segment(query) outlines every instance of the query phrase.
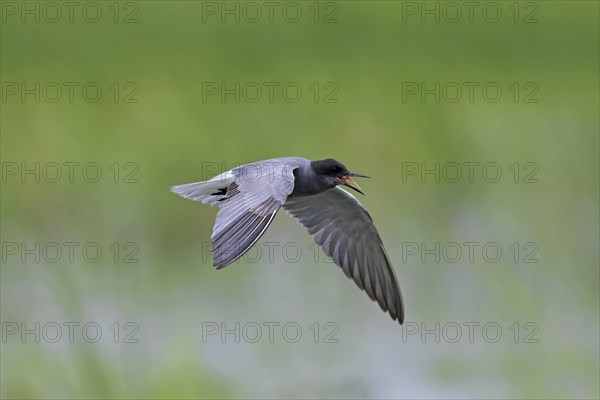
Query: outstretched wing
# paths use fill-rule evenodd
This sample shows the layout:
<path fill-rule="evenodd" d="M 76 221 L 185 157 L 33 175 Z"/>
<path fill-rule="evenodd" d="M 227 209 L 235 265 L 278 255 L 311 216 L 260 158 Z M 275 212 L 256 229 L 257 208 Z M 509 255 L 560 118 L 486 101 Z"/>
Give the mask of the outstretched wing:
<path fill-rule="evenodd" d="M 248 164 L 231 170 L 236 179 L 228 188 L 224 198 L 221 202 L 211 237 L 213 250 L 214 265 L 220 269 L 232 263 L 244 255 L 265 232 L 279 209 L 284 203 L 294 187 L 293 165 L 280 161 L 271 161 Z"/>
<path fill-rule="evenodd" d="M 370 216 L 355 197 L 341 188 L 338 187 L 313 196 L 289 198 L 283 206 L 289 214 L 298 219 L 308 230 L 326 254 L 333 259 L 335 263 L 343 269 L 344 273 L 356 283 L 360 289 L 365 290 L 369 297 L 401 324 L 404 319 L 404 311 L 401 293 L 396 277 L 381 240 Z"/>

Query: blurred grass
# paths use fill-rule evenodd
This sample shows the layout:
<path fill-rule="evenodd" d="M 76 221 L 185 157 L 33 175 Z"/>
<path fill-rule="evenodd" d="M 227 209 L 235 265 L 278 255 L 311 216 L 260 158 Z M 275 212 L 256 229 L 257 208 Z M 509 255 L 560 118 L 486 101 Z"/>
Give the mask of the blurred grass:
<path fill-rule="evenodd" d="M 401 2 L 340 2 L 339 24 L 289 23 L 226 24 L 201 22 L 200 2 L 141 2 L 138 24 L 89 23 L 2 23 L 0 30 L 1 81 L 97 81 L 105 88 L 115 81 L 138 83 L 140 103 L 23 103 L 11 101 L 1 104 L 1 161 L 33 162 L 94 161 L 105 166 L 132 161 L 139 165 L 138 184 L 78 183 L 2 184 L 2 241 L 60 241 L 135 242 L 140 246 L 139 264 L 2 264 L 2 321 L 138 321 L 141 343 L 98 346 L 2 343 L 2 398 L 421 397 L 598 397 L 599 190 L 598 161 L 599 59 L 598 2 L 540 1 L 539 24 L 515 24 L 505 17 L 498 23 L 401 23 Z M 352 169 L 375 177 L 364 185 L 368 196 L 361 200 L 377 224 L 394 263 L 404 293 L 409 321 L 502 321 L 504 327 L 516 321 L 534 321 L 540 325 L 540 344 L 436 345 L 398 342 L 399 330 L 335 268 L 326 264 L 237 264 L 217 273 L 201 259 L 200 243 L 209 240 L 215 211 L 170 195 L 168 185 L 201 180 L 203 162 L 237 164 L 284 155 L 339 159 Z M 200 344 L 200 322 L 211 321 L 298 321 L 335 320 L 340 326 L 340 343 L 335 346 L 299 344 Z M 540 244 L 539 264 L 401 263 L 400 242 L 473 241 L 534 242 Z M 515 184 L 505 179 L 496 184 L 401 183 L 402 162 L 495 161 L 505 166 L 534 160 L 540 167 L 538 184 Z M 506 88 L 515 81 L 538 83 L 540 103 L 440 103 L 402 102 L 402 81 L 452 82 L 493 81 Z M 336 82 L 340 88 L 338 104 L 302 102 L 202 103 L 201 84 L 207 81 L 299 82 L 304 89 L 314 82 Z M 311 241 L 300 227 L 280 216 L 263 240 Z"/>

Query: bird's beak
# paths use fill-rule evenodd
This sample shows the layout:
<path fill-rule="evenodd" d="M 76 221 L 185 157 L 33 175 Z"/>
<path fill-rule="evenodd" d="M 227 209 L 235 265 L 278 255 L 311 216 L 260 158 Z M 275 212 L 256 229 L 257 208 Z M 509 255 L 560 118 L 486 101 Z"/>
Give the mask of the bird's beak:
<path fill-rule="evenodd" d="M 350 173 L 349 176 L 354 177 L 370 178 L 371 177 L 362 174 L 354 173 Z"/>
<path fill-rule="evenodd" d="M 351 177 L 360 177 L 369 178 L 368 176 L 360 174 L 354 173 L 350 173 L 349 175 L 338 178 L 341 182 L 344 185 L 349 187 L 353 189 L 359 193 L 364 195 L 363 191 L 362 190 L 359 186 Z"/>

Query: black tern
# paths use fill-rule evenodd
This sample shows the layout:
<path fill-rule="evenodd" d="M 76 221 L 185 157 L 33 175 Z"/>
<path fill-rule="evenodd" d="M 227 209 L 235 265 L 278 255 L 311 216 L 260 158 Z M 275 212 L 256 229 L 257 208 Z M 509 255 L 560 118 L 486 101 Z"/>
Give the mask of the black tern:
<path fill-rule="evenodd" d="M 171 191 L 183 197 L 219 208 L 211 237 L 215 267 L 219 269 L 231 264 L 245 254 L 265 232 L 278 210 L 282 207 L 305 227 L 328 256 L 374 301 L 395 320 L 402 324 L 404 319 L 404 307 L 398 282 L 380 237 L 369 214 L 352 194 L 337 185 L 342 185 L 364 194 L 352 177 L 369 177 L 349 171 L 343 164 L 333 159 L 313 161 L 298 157 L 284 157 L 255 162 L 234 168 L 206 181 L 174 186 Z"/>

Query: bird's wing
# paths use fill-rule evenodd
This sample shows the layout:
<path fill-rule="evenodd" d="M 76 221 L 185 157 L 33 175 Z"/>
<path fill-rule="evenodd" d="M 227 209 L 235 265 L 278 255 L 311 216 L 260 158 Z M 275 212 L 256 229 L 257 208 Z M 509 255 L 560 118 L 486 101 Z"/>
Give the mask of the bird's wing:
<path fill-rule="evenodd" d="M 245 254 L 264 233 L 272 221 L 276 213 L 284 203 L 294 187 L 294 179 L 293 170 L 295 166 L 288 163 L 275 161 L 269 162 L 265 161 L 246 165 L 236 168 L 231 171 L 235 176 L 235 180 L 228 188 L 224 200 L 221 202 L 211 237 L 213 250 L 214 265 L 220 269 L 232 263 Z"/>
<path fill-rule="evenodd" d="M 316 195 L 301 197 L 290 197 L 283 206 L 288 213 L 299 220 L 322 248 L 326 255 L 332 258 L 336 264 L 342 268 L 346 275 L 350 278 L 376 302 L 395 319 L 402 323 L 404 318 L 404 311 L 402 297 L 396 277 L 379 235 L 370 216 L 355 197 L 341 188 L 337 187 Z"/>

